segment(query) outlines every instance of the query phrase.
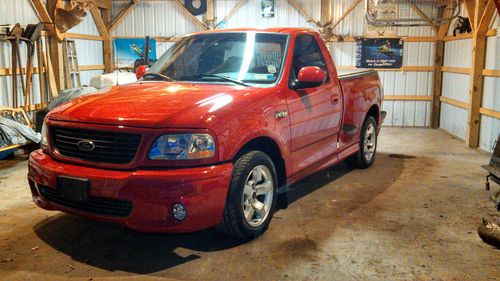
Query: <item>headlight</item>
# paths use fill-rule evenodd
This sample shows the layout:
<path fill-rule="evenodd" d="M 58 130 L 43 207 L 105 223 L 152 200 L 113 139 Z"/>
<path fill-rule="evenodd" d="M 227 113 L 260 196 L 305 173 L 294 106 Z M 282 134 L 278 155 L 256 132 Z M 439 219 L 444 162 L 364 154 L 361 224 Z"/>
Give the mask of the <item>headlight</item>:
<path fill-rule="evenodd" d="M 154 160 L 173 160 L 196 159 L 201 159 L 213 157 L 215 154 L 215 146 L 213 138 L 208 134 L 168 134 L 160 137 L 155 141 L 148 154 L 148 158 Z"/>
<path fill-rule="evenodd" d="M 47 126 L 45 120 L 42 126 L 41 133 L 41 140 L 40 142 L 41 146 L 48 147 L 48 131 Z"/>

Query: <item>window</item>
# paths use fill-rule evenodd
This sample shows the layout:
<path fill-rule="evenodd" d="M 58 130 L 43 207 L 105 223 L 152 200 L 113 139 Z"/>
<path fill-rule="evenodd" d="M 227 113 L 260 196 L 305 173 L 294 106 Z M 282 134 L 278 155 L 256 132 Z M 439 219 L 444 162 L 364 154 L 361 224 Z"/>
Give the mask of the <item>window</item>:
<path fill-rule="evenodd" d="M 324 58 L 321 50 L 315 37 L 311 35 L 299 35 L 296 39 L 294 50 L 292 66 L 290 77 L 290 82 L 296 79 L 301 68 L 308 66 L 314 66 L 318 67 L 325 72 L 325 76 L 326 76 L 328 80 L 328 72 Z"/>

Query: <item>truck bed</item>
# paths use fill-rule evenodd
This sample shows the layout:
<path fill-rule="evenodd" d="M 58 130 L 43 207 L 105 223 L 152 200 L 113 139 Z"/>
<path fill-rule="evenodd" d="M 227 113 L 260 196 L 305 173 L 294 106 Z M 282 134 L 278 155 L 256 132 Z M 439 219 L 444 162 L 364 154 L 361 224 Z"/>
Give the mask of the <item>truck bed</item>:
<path fill-rule="evenodd" d="M 338 78 L 341 80 L 345 80 L 363 77 L 366 76 L 376 73 L 376 71 L 371 69 L 355 69 L 351 70 L 338 70 Z"/>

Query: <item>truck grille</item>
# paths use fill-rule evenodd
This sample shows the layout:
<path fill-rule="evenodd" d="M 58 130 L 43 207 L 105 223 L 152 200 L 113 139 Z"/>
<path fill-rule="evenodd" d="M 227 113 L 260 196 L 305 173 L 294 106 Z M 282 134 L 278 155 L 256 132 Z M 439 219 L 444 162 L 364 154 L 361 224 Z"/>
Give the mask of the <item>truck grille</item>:
<path fill-rule="evenodd" d="M 54 148 L 60 155 L 89 161 L 102 163 L 121 164 L 129 163 L 134 158 L 141 140 L 141 135 L 128 133 L 104 131 L 100 131 L 81 129 L 57 127 L 51 127 L 52 144 Z M 82 149 L 78 144 L 83 141 L 91 141 L 93 145 L 92 149 Z"/>
<path fill-rule="evenodd" d="M 117 217 L 127 217 L 131 213 L 132 209 L 132 204 L 131 202 L 112 199 L 96 197 L 89 197 L 86 202 L 81 202 L 71 201 L 67 200 L 60 196 L 57 190 L 55 189 L 40 185 L 39 184 L 39 188 L 42 195 L 52 202 L 62 206 L 74 209 L 91 213 Z"/>

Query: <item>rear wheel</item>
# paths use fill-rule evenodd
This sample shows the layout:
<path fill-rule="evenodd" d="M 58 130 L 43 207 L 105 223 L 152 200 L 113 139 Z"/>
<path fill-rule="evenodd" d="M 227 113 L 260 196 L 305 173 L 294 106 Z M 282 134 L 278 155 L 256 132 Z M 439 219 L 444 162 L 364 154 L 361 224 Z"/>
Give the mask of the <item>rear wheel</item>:
<path fill-rule="evenodd" d="M 362 169 L 367 168 L 372 165 L 375 160 L 377 144 L 377 124 L 375 118 L 372 116 L 368 116 L 365 121 L 362 128 L 360 135 L 359 146 L 359 151 L 355 154 L 346 159 L 347 164 L 352 167 Z"/>
<path fill-rule="evenodd" d="M 241 156 L 234 164 L 232 180 L 230 185 L 222 222 L 217 228 L 222 233 L 245 240 L 249 240 L 257 237 L 267 230 L 275 209 L 277 194 L 277 178 L 275 168 L 271 159 L 265 153 L 258 151 L 251 151 Z"/>

